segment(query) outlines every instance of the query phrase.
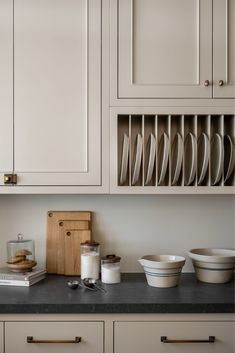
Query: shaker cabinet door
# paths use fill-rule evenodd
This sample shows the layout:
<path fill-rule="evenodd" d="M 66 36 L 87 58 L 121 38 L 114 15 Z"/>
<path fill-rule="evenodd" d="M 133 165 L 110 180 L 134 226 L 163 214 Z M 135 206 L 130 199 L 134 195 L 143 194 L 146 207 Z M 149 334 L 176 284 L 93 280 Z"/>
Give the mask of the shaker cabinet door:
<path fill-rule="evenodd" d="M 13 168 L 13 92 L 13 0 L 0 0 L 0 184 L 3 179 L 3 173 L 7 173 L 12 172 Z"/>
<path fill-rule="evenodd" d="M 214 30 L 213 35 L 214 63 L 214 98 L 235 98 L 235 28 L 235 0 L 214 0 L 213 5 L 213 26 Z"/>
<path fill-rule="evenodd" d="M 117 5 L 118 19 L 118 98 L 212 98 L 212 0 L 119 0 Z"/>
<path fill-rule="evenodd" d="M 101 0 L 14 0 L 14 136 L 14 171 L 18 177 L 17 185 L 100 185 L 101 181 Z"/>

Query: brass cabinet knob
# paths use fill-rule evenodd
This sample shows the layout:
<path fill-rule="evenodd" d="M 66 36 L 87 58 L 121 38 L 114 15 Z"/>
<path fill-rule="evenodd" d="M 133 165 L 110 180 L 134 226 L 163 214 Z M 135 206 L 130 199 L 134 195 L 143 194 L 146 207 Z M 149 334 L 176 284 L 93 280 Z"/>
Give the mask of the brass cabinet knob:
<path fill-rule="evenodd" d="M 209 80 L 205 80 L 204 82 L 204 86 L 207 86 L 205 87 L 209 86 L 210 83 Z"/>
<path fill-rule="evenodd" d="M 222 80 L 219 81 L 219 86 L 223 86 L 224 85 L 224 81 Z"/>

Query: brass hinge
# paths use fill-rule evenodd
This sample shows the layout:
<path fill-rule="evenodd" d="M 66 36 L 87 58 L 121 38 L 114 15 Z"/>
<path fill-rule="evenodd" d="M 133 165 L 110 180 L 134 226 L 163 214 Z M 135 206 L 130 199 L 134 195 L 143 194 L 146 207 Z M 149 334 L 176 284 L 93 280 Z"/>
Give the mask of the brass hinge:
<path fill-rule="evenodd" d="M 4 174 L 4 184 L 7 185 L 16 185 L 17 183 L 17 174 Z"/>

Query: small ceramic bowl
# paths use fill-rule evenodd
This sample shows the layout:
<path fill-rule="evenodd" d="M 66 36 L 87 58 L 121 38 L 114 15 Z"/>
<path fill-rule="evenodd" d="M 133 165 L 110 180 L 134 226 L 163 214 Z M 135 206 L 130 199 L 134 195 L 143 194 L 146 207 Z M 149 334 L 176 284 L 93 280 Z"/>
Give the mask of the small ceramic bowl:
<path fill-rule="evenodd" d="M 163 288 L 170 287 L 174 287 L 178 285 L 178 283 L 182 268 L 185 263 L 185 258 L 180 256 L 170 255 L 147 255 L 142 257 L 142 258 L 138 260 L 143 267 L 146 277 L 148 285 L 155 287 L 159 287 Z"/>
<path fill-rule="evenodd" d="M 210 249 L 204 248 L 206 249 L 193 249 L 188 252 L 189 257 L 191 258 L 193 263 L 197 279 L 200 281 L 208 283 L 226 283 L 232 279 L 235 266 L 235 251 L 227 249 Z"/>

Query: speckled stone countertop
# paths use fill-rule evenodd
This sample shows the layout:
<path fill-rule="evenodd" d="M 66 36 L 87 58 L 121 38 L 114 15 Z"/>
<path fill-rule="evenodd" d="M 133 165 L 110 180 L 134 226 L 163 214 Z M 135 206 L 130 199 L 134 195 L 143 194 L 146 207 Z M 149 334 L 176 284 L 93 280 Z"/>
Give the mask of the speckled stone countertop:
<path fill-rule="evenodd" d="M 174 288 L 154 288 L 147 285 L 144 274 L 135 274 L 122 274 L 122 283 L 114 285 L 105 285 L 107 293 L 99 291 L 95 292 L 80 288 L 73 290 L 67 287 L 67 281 L 72 278 L 62 276 L 48 275 L 46 279 L 30 287 L 18 287 L 0 286 L 0 313 L 234 313 L 234 281 L 224 284 L 209 284 L 198 282 L 194 273 L 181 274 L 179 286 Z"/>

